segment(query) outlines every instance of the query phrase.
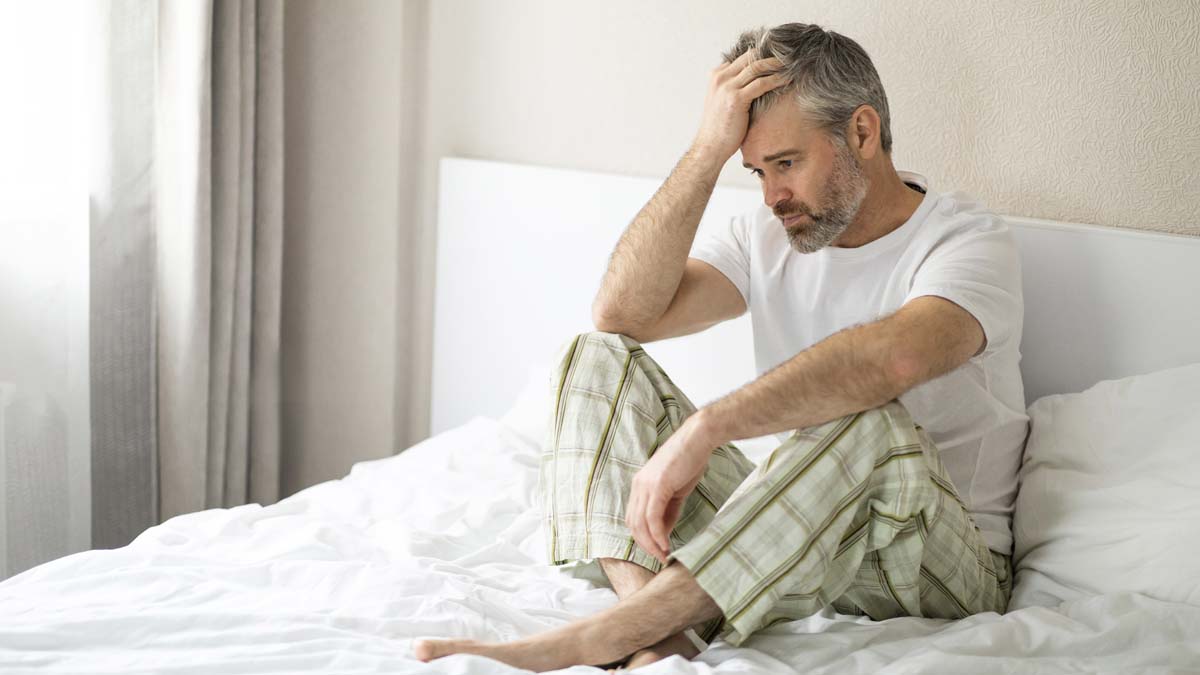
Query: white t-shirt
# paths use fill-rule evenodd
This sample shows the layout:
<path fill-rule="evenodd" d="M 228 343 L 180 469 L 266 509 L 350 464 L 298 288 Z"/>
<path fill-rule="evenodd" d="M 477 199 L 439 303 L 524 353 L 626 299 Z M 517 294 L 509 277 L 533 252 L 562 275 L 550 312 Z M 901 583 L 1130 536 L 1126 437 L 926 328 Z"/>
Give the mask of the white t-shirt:
<path fill-rule="evenodd" d="M 1011 556 L 1011 518 L 1028 421 L 1019 366 L 1023 313 L 1020 263 L 1016 243 L 1004 221 L 962 193 L 940 194 L 930 189 L 926 177 L 901 170 L 900 179 L 927 192 L 910 219 L 891 233 L 857 248 L 828 247 L 807 255 L 792 250 L 780 221 L 766 205 L 714 227 L 702 228 L 689 255 L 708 263 L 726 275 L 743 295 L 751 314 L 757 371 L 760 375 L 841 329 L 883 318 L 918 296 L 941 296 L 968 310 L 980 323 L 988 339 L 985 351 L 955 370 L 903 393 L 898 399 L 934 441 L 952 481 L 991 549 Z M 776 436 L 782 443 L 791 433 L 783 431 Z"/>

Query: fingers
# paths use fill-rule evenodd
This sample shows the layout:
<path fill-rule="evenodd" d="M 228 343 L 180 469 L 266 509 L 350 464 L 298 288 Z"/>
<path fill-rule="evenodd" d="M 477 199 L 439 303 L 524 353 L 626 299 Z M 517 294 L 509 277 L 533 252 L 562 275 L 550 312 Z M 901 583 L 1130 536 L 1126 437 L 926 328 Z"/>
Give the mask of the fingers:
<path fill-rule="evenodd" d="M 785 73 L 777 73 L 763 77 L 758 78 L 742 89 L 742 93 L 750 100 L 757 98 L 763 94 L 786 83 L 788 79 Z"/>
<path fill-rule="evenodd" d="M 657 559 L 664 562 L 669 546 L 660 545 L 660 539 L 653 533 L 653 524 L 658 519 L 652 515 L 652 510 L 656 510 L 661 514 L 662 508 L 654 505 L 653 490 L 635 478 L 634 485 L 630 494 L 630 499 L 626 509 L 626 524 L 638 546 Z"/>
<path fill-rule="evenodd" d="M 646 518 L 652 540 L 660 552 L 659 559 L 663 560 L 669 550 L 669 531 L 665 526 L 665 520 L 667 501 L 660 495 L 652 495 L 649 500 L 646 511 Z"/>
<path fill-rule="evenodd" d="M 678 520 L 685 498 L 675 497 L 667 501 L 664 513 L 659 521 L 661 525 L 661 538 L 659 542 L 662 547 L 665 554 L 670 554 L 671 550 L 670 541 L 670 534 Z"/>
<path fill-rule="evenodd" d="M 761 77 L 767 75 L 774 73 L 782 67 L 782 62 L 777 58 L 773 57 L 754 61 L 745 66 L 735 75 L 731 81 L 731 85 L 739 89 Z"/>
<path fill-rule="evenodd" d="M 635 482 L 631 492 L 630 499 L 626 509 L 626 524 L 638 546 L 658 559 L 659 555 L 646 527 L 645 512 L 645 503 L 644 492 L 635 478 Z"/>
<path fill-rule="evenodd" d="M 782 66 L 782 62 L 776 57 L 757 59 L 754 50 L 747 50 L 731 62 L 714 69 L 705 101 L 701 124 L 692 145 L 706 148 L 713 154 L 726 158 L 732 155 L 745 138 L 748 123 L 748 113 L 751 103 L 758 94 L 781 85 L 785 80 L 773 76 Z"/>
<path fill-rule="evenodd" d="M 679 497 L 671 499 L 667 506 L 664 521 L 668 534 L 674 529 L 674 526 L 677 522 L 685 499 Z M 669 552 L 669 538 L 668 540 L 668 554 Z"/>
<path fill-rule="evenodd" d="M 713 70 L 714 74 L 721 75 L 728 73 L 737 73 L 743 68 L 745 64 L 753 58 L 753 50 L 747 50 L 732 61 L 727 63 L 723 63 L 717 66 Z"/>

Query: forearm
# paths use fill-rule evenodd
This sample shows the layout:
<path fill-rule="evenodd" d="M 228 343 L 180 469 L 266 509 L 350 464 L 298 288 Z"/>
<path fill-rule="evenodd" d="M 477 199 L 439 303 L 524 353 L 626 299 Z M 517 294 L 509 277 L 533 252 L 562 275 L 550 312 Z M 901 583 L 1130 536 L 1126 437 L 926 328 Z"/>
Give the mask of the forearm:
<path fill-rule="evenodd" d="M 737 390 L 709 404 L 696 413 L 698 420 L 714 447 L 725 442 L 818 425 L 843 416 L 879 406 L 899 396 L 908 385 L 905 377 L 896 370 L 897 359 L 890 345 L 898 344 L 887 333 L 889 327 L 879 324 L 868 324 L 839 332 L 803 351 Z"/>
<path fill-rule="evenodd" d="M 718 154 L 693 146 L 680 160 L 665 182 L 637 215 L 618 241 L 593 306 L 593 316 L 613 326 L 630 327 L 652 323 L 664 314 L 679 286 L 699 223 L 724 163 Z"/>

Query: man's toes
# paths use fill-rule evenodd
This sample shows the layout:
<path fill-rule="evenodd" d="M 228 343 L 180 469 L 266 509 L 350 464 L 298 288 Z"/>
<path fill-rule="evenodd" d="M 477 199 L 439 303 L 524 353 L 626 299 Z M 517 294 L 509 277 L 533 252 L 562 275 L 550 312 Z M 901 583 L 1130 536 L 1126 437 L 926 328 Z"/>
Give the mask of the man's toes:
<path fill-rule="evenodd" d="M 416 659 L 425 662 L 444 656 L 452 652 L 450 640 L 422 639 L 414 640 L 413 647 L 413 652 Z"/>
<path fill-rule="evenodd" d="M 418 660 L 426 662 L 434 658 L 433 646 L 429 640 L 415 640 L 412 646 L 414 657 Z"/>

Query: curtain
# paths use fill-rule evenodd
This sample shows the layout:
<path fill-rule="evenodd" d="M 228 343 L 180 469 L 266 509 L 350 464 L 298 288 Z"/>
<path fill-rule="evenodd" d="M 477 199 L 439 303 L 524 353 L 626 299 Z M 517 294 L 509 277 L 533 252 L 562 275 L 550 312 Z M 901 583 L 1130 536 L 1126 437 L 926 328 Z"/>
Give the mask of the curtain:
<path fill-rule="evenodd" d="M 84 17 L 72 0 L 42 0 L 35 3 L 0 3 L 0 211 L 0 579 L 47 560 L 89 547 L 90 513 L 88 397 L 88 231 L 85 139 Z"/>
<path fill-rule="evenodd" d="M 90 200 L 91 545 L 98 549 L 125 545 L 146 528 L 183 512 L 278 500 L 280 479 L 280 305 L 283 223 L 283 0 L 226 0 L 188 1 L 118 0 L 97 8 L 95 120 Z"/>

